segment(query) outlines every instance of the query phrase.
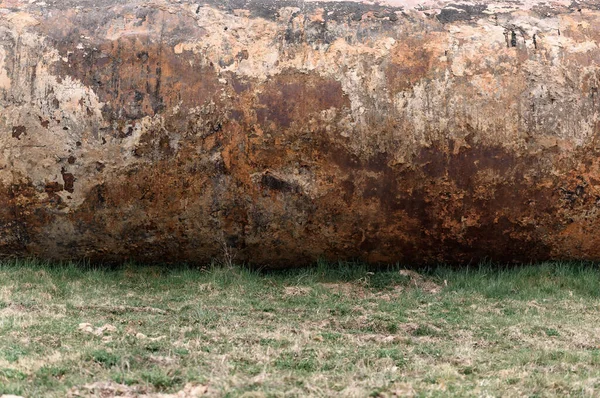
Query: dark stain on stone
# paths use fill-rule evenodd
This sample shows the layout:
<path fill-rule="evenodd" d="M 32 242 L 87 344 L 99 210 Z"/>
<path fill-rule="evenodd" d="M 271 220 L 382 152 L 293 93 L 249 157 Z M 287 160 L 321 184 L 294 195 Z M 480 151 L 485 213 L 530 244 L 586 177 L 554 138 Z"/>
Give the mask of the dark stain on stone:
<path fill-rule="evenodd" d="M 404 7 L 395 7 L 374 3 L 342 1 L 333 2 L 321 1 L 307 2 L 302 4 L 303 11 L 306 15 L 310 15 L 320 8 L 324 9 L 327 16 L 328 20 L 342 23 L 350 21 L 361 21 L 355 16 L 361 16 L 369 12 L 372 12 L 378 15 L 385 16 L 395 11 L 401 11 Z M 245 9 L 249 10 L 252 17 L 258 17 L 270 20 L 277 20 L 280 18 L 279 9 L 286 7 L 299 7 L 297 0 L 263 0 L 259 1 L 249 0 L 210 0 L 209 4 L 232 13 L 234 9 Z"/>
<path fill-rule="evenodd" d="M 243 121 L 245 117 L 245 116 L 244 112 L 236 109 L 234 109 L 230 111 L 229 115 L 229 119 L 232 120 L 239 122 Z"/>
<path fill-rule="evenodd" d="M 227 80 L 230 80 L 232 86 L 237 95 L 243 92 L 248 90 L 250 86 L 250 84 L 243 81 L 235 75 L 231 75 L 231 77 Z"/>
<path fill-rule="evenodd" d="M 261 185 L 268 188 L 272 190 L 283 192 L 294 193 L 298 192 L 299 190 L 297 185 L 276 177 L 268 173 L 267 173 L 262 176 L 261 181 Z"/>
<path fill-rule="evenodd" d="M 318 112 L 332 107 L 340 109 L 345 106 L 349 106 L 349 101 L 343 92 L 339 82 L 325 79 L 315 74 L 288 73 L 278 75 L 265 84 L 259 98 L 260 107 L 256 109 L 257 120 L 263 125 L 267 125 L 271 121 L 283 128 L 289 128 L 294 121 L 304 120 Z"/>
<path fill-rule="evenodd" d="M 61 171 L 62 176 L 64 185 L 64 189 L 68 192 L 73 193 L 74 191 L 74 183 L 76 179 L 72 173 L 66 172 L 65 168 L 62 168 Z"/>
<path fill-rule="evenodd" d="M 53 40 L 53 44 L 62 56 L 69 56 L 69 63 L 55 63 L 53 72 L 59 76 L 71 76 L 94 90 L 104 105 L 102 112 L 104 119 L 113 127 L 117 121 L 134 120 L 162 113 L 164 109 L 171 108 L 180 103 L 186 108 L 192 108 L 212 102 L 219 103 L 217 96 L 220 88 L 214 68 L 205 66 L 201 55 L 190 52 L 175 55 L 172 45 L 179 42 L 174 38 L 183 37 L 190 39 L 203 37 L 203 31 L 192 17 L 186 17 L 155 9 L 148 9 L 143 16 L 144 24 L 148 24 L 148 33 L 143 38 L 138 35 L 124 36 L 114 40 L 97 40 L 89 54 L 82 52 L 71 53 L 72 43 L 79 41 L 82 33 L 94 37 L 94 32 L 85 32 L 85 27 L 107 28 L 113 18 L 119 18 L 117 11 L 107 10 L 108 15 L 94 12 L 74 17 L 70 25 L 53 30 L 51 24 L 43 25 L 44 32 Z M 110 133 L 115 136 L 125 133 L 118 130 Z M 128 10 L 134 7 L 124 6 L 121 11 Z"/>
<path fill-rule="evenodd" d="M 63 185 L 57 182 L 47 182 L 44 188 L 45 192 L 49 194 L 53 194 L 57 192 L 63 191 L 64 187 Z"/>
<path fill-rule="evenodd" d="M 105 207 L 106 203 L 106 198 L 107 194 L 106 191 L 106 187 L 104 184 L 100 184 L 93 187 L 87 197 L 88 199 L 88 204 L 92 206 L 93 209 L 102 208 L 100 207 Z"/>
<path fill-rule="evenodd" d="M 122 122 L 116 124 L 120 127 L 115 128 L 117 129 L 117 137 L 121 139 L 123 139 L 129 137 L 133 134 L 134 130 L 135 121 L 134 120 L 133 125 L 126 125 Z"/>
<path fill-rule="evenodd" d="M 218 62 L 219 66 L 222 68 L 226 68 L 231 65 L 235 62 L 235 59 L 232 57 L 229 57 L 225 58 L 220 58 Z"/>
<path fill-rule="evenodd" d="M 157 160 L 171 158 L 175 153 L 174 149 L 171 147 L 169 135 L 167 131 L 160 129 L 147 131 L 141 138 L 133 151 L 134 156 Z"/>
<path fill-rule="evenodd" d="M 348 180 L 345 180 L 341 182 L 341 183 L 343 199 L 346 204 L 350 205 L 352 201 L 355 191 L 355 185 L 352 181 Z"/>
<path fill-rule="evenodd" d="M 238 62 L 245 60 L 246 60 L 249 58 L 249 54 L 248 50 L 244 49 L 240 51 L 239 51 L 237 55 L 236 56 L 236 60 L 237 58 Z"/>
<path fill-rule="evenodd" d="M 440 12 L 437 16 L 438 20 L 443 23 L 450 23 L 462 21 L 468 21 L 488 16 L 484 12 L 487 8 L 487 4 L 476 4 L 472 5 L 468 4 L 447 4 Z"/>
<path fill-rule="evenodd" d="M 12 137 L 17 139 L 20 140 L 21 136 L 26 134 L 27 132 L 27 130 L 25 126 L 19 125 L 21 126 L 13 126 L 12 131 Z"/>
<path fill-rule="evenodd" d="M 378 252 L 397 259 L 400 253 L 405 261 L 433 262 L 441 260 L 459 262 L 477 261 L 490 257 L 504 261 L 524 261 L 530 258 L 548 259 L 550 251 L 538 229 L 520 220 L 535 217 L 541 215 L 556 214 L 558 204 L 552 188 L 524 182 L 523 172 L 537 168 L 536 157 L 521 158 L 503 148 L 472 145 L 471 148 L 461 148 L 456 155 L 449 150 L 454 144 L 440 142 L 424 149 L 411 162 L 412 167 L 391 167 L 386 153 L 365 159 L 349 153 L 331 143 L 323 143 L 320 153 L 330 153 L 328 160 L 353 177 L 353 182 L 362 181 L 351 195 L 362 194 L 361 209 L 375 205 L 382 218 L 370 218 L 370 224 L 378 221 L 380 226 L 395 227 L 410 239 L 394 243 L 411 250 L 405 253 L 394 248 L 391 242 L 392 236 L 376 232 L 364 239 L 360 246 L 361 250 Z M 564 196 L 581 197 L 585 191 L 579 182 L 573 189 L 565 190 Z M 502 176 L 502 182 L 481 180 L 485 174 Z M 351 206 L 347 192 L 342 195 L 343 202 Z M 476 221 L 466 222 L 469 217 Z"/>
<path fill-rule="evenodd" d="M 142 63 L 146 63 L 148 61 L 149 57 L 149 55 L 147 51 L 141 51 L 137 53 L 137 57 Z"/>
<path fill-rule="evenodd" d="M 69 164 L 74 164 L 76 160 L 77 159 L 73 156 L 69 156 L 67 160 Z"/>

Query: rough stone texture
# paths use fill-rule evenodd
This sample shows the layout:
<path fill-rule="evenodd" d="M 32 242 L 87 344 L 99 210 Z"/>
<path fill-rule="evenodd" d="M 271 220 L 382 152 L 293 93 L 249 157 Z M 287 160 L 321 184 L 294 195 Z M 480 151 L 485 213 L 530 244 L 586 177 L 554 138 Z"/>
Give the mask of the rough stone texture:
<path fill-rule="evenodd" d="M 554 259 L 600 259 L 600 1 L 423 2 L 394 0 L 387 3 L 249 0 L 168 1 L 70 0 L 0 0 L 0 255 L 34 255 L 54 259 L 69 259 L 203 262 L 232 250 L 240 261 L 277 266 L 301 265 L 319 258 L 340 259 L 358 258 L 372 262 L 466 262 L 485 258 L 506 261 Z"/>

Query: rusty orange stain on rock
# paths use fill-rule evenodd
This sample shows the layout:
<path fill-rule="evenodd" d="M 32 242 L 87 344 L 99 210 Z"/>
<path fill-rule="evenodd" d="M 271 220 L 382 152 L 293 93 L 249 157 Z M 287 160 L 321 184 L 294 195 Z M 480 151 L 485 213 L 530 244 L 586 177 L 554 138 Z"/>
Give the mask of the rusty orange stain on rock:
<path fill-rule="evenodd" d="M 442 37 L 438 34 L 426 34 L 420 37 L 414 36 L 401 37 L 390 51 L 389 58 L 389 63 L 385 71 L 388 87 L 401 91 L 411 88 L 413 84 L 433 75 L 439 70 L 441 65 L 439 60 L 448 51 L 444 50 L 443 43 L 437 43 Z"/>
<path fill-rule="evenodd" d="M 153 2 L 105 0 L 98 7 L 71 0 L 54 5 L 3 1 L 0 5 L 0 29 L 0 105 L 5 111 L 0 122 L 0 201 L 0 255 L 39 255 L 57 259 L 88 258 L 97 261 L 206 262 L 227 247 L 242 261 L 273 266 L 294 266 L 321 259 L 358 259 L 374 262 L 468 262 L 485 258 L 503 261 L 558 259 L 600 259 L 595 233 L 599 226 L 600 187 L 598 90 L 600 71 L 598 37 L 600 14 L 590 4 L 580 12 L 571 6 L 485 2 L 476 7 L 463 2 L 418 7 L 388 3 L 306 2 L 304 9 L 268 0 L 253 2 L 212 0 L 204 5 L 170 1 Z"/>

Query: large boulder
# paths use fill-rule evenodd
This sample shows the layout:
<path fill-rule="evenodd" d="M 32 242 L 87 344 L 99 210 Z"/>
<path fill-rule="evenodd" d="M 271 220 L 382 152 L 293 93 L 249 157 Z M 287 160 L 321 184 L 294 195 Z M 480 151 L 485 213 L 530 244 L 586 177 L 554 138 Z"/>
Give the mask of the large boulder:
<path fill-rule="evenodd" d="M 374 3 L 352 1 L 188 0 L 0 0 L 0 255 L 105 261 L 204 262 L 215 256 L 274 266 L 296 266 L 322 258 L 331 260 L 357 258 L 371 262 L 464 262 L 480 260 L 521 261 L 552 259 L 600 259 L 600 1 L 482 1 L 420 2 L 412 0 Z"/>

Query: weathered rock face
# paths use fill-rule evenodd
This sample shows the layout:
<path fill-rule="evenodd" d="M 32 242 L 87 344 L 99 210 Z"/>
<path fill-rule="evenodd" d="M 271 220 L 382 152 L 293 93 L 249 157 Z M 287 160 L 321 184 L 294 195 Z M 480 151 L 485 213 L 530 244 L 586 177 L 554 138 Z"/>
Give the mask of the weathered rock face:
<path fill-rule="evenodd" d="M 397 0 L 379 4 L 328 1 L 214 0 L 199 4 L 189 1 L 45 0 L 0 0 L 0 254 L 70 259 L 203 262 L 222 253 L 224 247 L 235 251 L 238 261 L 293 266 L 323 258 L 392 262 L 463 262 L 487 258 L 498 260 L 600 259 L 600 2 L 482 2 L 424 3 Z"/>

